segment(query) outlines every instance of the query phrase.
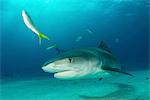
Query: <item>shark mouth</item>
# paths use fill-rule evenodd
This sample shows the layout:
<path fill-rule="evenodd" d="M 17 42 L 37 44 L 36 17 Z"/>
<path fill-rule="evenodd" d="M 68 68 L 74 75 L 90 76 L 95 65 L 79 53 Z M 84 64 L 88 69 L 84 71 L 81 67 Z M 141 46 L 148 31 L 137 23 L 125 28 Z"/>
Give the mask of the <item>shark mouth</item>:
<path fill-rule="evenodd" d="M 77 77 L 79 74 L 77 71 L 73 70 L 64 70 L 66 71 L 62 71 L 54 73 L 54 77 L 56 78 L 63 79 L 69 79 Z"/>
<path fill-rule="evenodd" d="M 43 66 L 42 68 L 44 72 L 53 73 L 55 78 L 64 79 L 70 79 L 80 76 L 80 70 L 76 68 L 67 67 L 59 66 L 60 67 L 56 66 L 58 67 L 54 66 L 54 64 L 49 64 L 49 66 Z"/>

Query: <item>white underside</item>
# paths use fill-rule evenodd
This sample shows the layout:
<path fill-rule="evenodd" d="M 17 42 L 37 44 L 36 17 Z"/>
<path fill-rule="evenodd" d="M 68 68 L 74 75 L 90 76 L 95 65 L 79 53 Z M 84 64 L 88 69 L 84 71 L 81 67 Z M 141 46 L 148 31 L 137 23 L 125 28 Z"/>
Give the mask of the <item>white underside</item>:
<path fill-rule="evenodd" d="M 39 35 L 39 32 L 38 31 L 32 23 L 31 25 L 31 20 L 28 16 L 24 10 L 22 12 L 22 16 L 25 24 L 28 28 L 38 35 Z"/>
<path fill-rule="evenodd" d="M 76 71 L 71 71 L 73 70 L 69 71 L 64 71 L 55 73 L 54 76 L 55 78 L 66 79 L 72 79 L 76 77 L 76 79 L 79 73 Z"/>

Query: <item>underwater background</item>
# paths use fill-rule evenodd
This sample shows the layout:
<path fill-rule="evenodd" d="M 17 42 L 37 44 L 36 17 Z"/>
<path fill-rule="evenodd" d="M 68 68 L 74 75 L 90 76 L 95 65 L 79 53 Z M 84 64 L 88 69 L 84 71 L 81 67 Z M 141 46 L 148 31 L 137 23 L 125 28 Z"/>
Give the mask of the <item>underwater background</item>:
<path fill-rule="evenodd" d="M 17 77 L 22 78 L 45 76 L 49 77 L 49 79 L 53 79 L 53 74 L 48 74 L 42 71 L 41 67 L 45 62 L 58 55 L 55 49 L 47 50 L 46 48 L 51 45 L 56 44 L 62 49 L 69 50 L 73 48 L 88 47 L 98 47 L 100 41 L 104 40 L 107 44 L 112 52 L 121 63 L 123 69 L 133 71 L 146 70 L 148 71 L 150 65 L 149 56 L 150 56 L 149 51 L 150 40 L 149 31 L 149 18 L 150 0 L 0 0 L 0 28 L 1 58 L 1 76 L 2 82 L 9 77 L 17 80 Z M 39 45 L 38 37 L 30 30 L 26 27 L 23 21 L 21 14 L 22 10 L 26 10 L 29 14 L 35 24 L 42 33 L 50 37 L 50 40 L 43 40 L 41 45 Z"/>

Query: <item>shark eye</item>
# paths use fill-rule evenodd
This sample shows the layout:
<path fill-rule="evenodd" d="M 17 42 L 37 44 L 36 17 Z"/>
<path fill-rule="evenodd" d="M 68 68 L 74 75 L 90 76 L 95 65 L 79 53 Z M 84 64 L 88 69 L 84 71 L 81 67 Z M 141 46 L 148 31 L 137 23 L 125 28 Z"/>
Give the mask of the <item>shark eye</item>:
<path fill-rule="evenodd" d="M 71 63 L 72 62 L 72 58 L 69 58 L 69 62 Z"/>

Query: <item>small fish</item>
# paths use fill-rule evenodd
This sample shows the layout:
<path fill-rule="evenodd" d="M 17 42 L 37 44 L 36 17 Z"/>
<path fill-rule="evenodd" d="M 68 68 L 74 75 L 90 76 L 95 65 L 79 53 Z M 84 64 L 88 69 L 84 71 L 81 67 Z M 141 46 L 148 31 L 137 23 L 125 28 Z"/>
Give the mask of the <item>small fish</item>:
<path fill-rule="evenodd" d="M 146 80 L 149 80 L 150 78 L 150 77 L 146 77 Z"/>
<path fill-rule="evenodd" d="M 57 48 L 57 45 L 55 44 L 53 45 L 52 45 L 46 48 L 48 50 L 55 48 Z"/>
<path fill-rule="evenodd" d="M 94 36 L 94 34 L 92 30 L 90 29 L 86 29 L 86 30 L 89 34 L 90 35 Z"/>
<path fill-rule="evenodd" d="M 90 33 L 94 33 L 89 29 L 86 30 Z"/>
<path fill-rule="evenodd" d="M 43 38 L 44 38 L 48 40 L 49 40 L 49 37 L 39 32 L 38 30 L 33 23 L 32 19 L 30 17 L 25 10 L 22 10 L 22 14 L 23 20 L 26 26 L 36 34 L 38 35 L 39 39 L 39 44 L 41 44 L 42 37 Z"/>
<path fill-rule="evenodd" d="M 78 36 L 76 39 L 76 42 L 78 42 L 82 39 L 84 38 L 82 36 Z"/>
<path fill-rule="evenodd" d="M 99 78 L 99 80 L 102 80 L 104 78 Z"/>

